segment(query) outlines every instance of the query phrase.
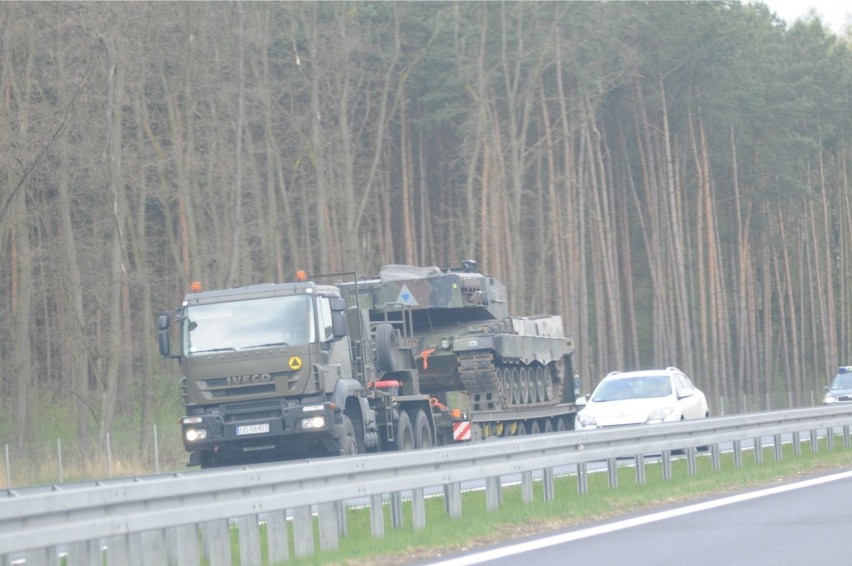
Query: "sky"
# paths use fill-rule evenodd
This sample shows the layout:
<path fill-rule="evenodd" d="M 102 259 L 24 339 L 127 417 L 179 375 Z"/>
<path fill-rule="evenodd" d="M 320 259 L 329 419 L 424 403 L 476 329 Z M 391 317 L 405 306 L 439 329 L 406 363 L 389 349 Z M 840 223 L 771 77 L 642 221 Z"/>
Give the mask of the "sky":
<path fill-rule="evenodd" d="M 852 25 L 852 4 L 844 0 L 760 0 L 766 5 L 789 25 L 807 14 L 810 8 L 814 8 L 821 20 L 837 34 L 842 36 L 847 25 Z"/>

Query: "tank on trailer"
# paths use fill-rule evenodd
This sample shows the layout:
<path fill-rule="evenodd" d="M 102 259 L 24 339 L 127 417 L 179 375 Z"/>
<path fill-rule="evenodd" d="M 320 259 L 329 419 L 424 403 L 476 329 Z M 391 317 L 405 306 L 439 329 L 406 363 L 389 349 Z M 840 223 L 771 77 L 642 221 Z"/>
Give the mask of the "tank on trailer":
<path fill-rule="evenodd" d="M 455 269 L 386 264 L 375 278 L 338 284 L 348 307 L 369 312 L 369 323 L 376 328 L 376 358 L 381 371 L 388 372 L 416 369 L 419 392 L 434 394 L 459 391 L 470 394 L 473 411 L 484 411 L 541 407 L 574 401 L 574 387 L 563 387 L 573 374 L 571 366 L 572 340 L 565 336 L 561 317 L 557 315 L 509 316 L 507 290 L 501 282 L 478 271 L 475 261 L 467 260 Z"/>

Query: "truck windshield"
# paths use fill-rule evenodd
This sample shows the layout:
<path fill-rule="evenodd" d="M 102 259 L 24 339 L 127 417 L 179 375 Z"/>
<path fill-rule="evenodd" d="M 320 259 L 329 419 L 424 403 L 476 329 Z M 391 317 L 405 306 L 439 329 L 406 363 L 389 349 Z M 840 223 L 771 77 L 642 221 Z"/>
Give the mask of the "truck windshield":
<path fill-rule="evenodd" d="M 202 305 L 187 306 L 183 329 L 184 351 L 193 354 L 208 352 L 238 350 L 277 345 L 302 345 L 315 341 L 314 313 L 310 296 L 298 295 L 245 300 Z"/>

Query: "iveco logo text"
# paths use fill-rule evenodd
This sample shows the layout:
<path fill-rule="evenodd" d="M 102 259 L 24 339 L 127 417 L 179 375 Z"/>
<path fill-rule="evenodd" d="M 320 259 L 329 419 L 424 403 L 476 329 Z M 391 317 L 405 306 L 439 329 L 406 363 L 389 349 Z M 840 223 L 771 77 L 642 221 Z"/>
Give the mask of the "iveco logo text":
<path fill-rule="evenodd" d="M 272 381 L 272 376 L 268 373 L 263 373 L 259 374 L 231 376 L 226 378 L 228 385 L 240 385 L 247 384 L 268 382 Z"/>

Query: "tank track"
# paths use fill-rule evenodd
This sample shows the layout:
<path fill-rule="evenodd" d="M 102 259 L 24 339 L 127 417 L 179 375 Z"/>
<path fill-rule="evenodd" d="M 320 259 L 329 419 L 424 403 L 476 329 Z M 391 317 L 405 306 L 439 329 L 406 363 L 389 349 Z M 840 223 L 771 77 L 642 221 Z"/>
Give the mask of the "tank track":
<path fill-rule="evenodd" d="M 555 362 L 546 365 L 536 364 L 509 363 L 497 359 L 491 352 L 462 353 L 458 357 L 458 373 L 462 384 L 470 396 L 473 411 L 480 411 L 542 407 L 558 404 L 562 397 L 563 382 L 559 376 L 559 369 Z"/>

